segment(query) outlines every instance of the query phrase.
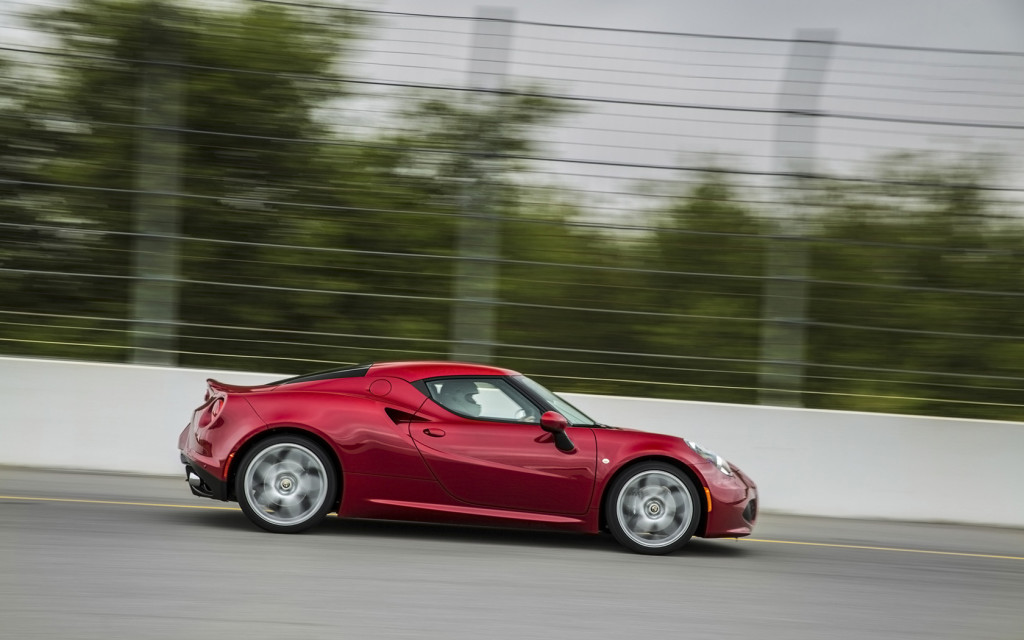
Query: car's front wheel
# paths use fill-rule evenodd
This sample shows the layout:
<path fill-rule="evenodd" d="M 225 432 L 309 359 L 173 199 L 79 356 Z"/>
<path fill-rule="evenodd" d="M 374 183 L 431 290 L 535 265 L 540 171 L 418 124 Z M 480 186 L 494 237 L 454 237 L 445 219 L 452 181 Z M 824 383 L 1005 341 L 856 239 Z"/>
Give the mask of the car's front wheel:
<path fill-rule="evenodd" d="M 668 554 L 684 546 L 691 538 L 699 523 L 700 500 L 693 482 L 683 471 L 668 463 L 654 461 L 635 465 L 616 478 L 606 495 L 605 510 L 608 526 L 616 540 L 631 551 L 647 554 Z"/>
<path fill-rule="evenodd" d="M 310 439 L 294 435 L 281 435 L 272 437 L 260 443 L 243 457 L 236 478 L 236 494 L 241 509 L 250 520 L 261 528 L 278 533 L 292 533 L 301 531 L 320 523 L 333 507 L 337 493 L 337 478 L 328 455 L 320 445 Z"/>

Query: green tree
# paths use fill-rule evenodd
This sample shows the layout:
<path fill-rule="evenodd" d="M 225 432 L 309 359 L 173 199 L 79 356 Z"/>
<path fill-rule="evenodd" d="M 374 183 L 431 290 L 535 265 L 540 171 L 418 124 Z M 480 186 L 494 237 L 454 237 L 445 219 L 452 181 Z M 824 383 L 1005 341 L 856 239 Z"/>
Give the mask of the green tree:
<path fill-rule="evenodd" d="M 93 297 L 80 279 L 65 274 L 76 271 L 91 271 L 94 267 L 93 250 L 104 242 L 89 221 L 67 207 L 63 197 L 49 186 L 63 169 L 57 161 L 49 163 L 56 171 L 48 171 L 41 167 L 44 158 L 50 158 L 75 127 L 73 123 L 43 117 L 45 104 L 33 89 L 39 78 L 13 62 L 0 61 L 0 231 L 0 329 L 4 353 L 23 355 L 64 355 L 109 358 L 109 352 L 77 346 L 93 340 L 101 323 L 85 320 L 69 323 L 57 316 L 71 314 L 102 313 L 104 304 Z M 42 272 L 55 270 L 60 273 L 45 277 Z"/>
<path fill-rule="evenodd" d="M 764 242 L 762 236 L 768 227 L 758 215 L 739 204 L 737 190 L 719 173 L 710 173 L 673 203 L 661 217 L 661 225 L 651 245 L 651 266 L 657 270 L 649 276 L 649 289 L 652 293 L 646 308 L 672 314 L 660 321 L 647 323 L 645 334 L 646 351 L 695 358 L 672 363 L 677 369 L 658 379 L 686 386 L 661 391 L 670 397 L 737 402 L 756 402 L 754 387 L 759 346 Z"/>
<path fill-rule="evenodd" d="M 563 104 L 531 95 L 537 92 L 529 89 L 486 96 L 453 92 L 405 95 L 398 122 L 384 123 L 379 133 L 353 148 L 335 151 L 354 157 L 330 183 L 340 193 L 346 193 L 358 210 L 358 223 L 332 228 L 331 243 L 379 253 L 375 256 L 353 256 L 352 260 L 364 262 L 356 285 L 361 292 L 420 298 L 360 297 L 354 318 L 361 333 L 369 334 L 389 333 L 404 338 L 387 357 L 447 357 L 455 283 L 459 225 L 465 217 L 492 217 L 495 233 L 501 233 L 502 257 L 511 257 L 520 241 L 509 236 L 509 224 L 530 213 L 523 211 L 524 189 L 515 176 L 525 163 L 517 158 L 537 152 L 537 131 L 567 112 Z M 537 237 L 522 238 L 532 244 Z"/>
<path fill-rule="evenodd" d="M 995 174 L 990 166 L 971 167 L 967 160 L 946 167 L 915 156 L 899 156 L 884 163 L 876 185 L 836 184 L 827 192 L 828 209 L 818 222 L 812 260 L 813 280 L 810 314 L 816 325 L 811 329 L 810 360 L 822 366 L 812 369 L 808 388 L 821 394 L 808 398 L 813 406 L 940 415 L 1004 418 L 1014 415 L 1006 405 L 1017 402 L 1020 373 L 1020 346 L 1024 328 L 1016 310 L 1024 293 L 1019 275 L 1024 246 L 1024 227 L 1017 219 L 999 219 L 986 195 L 984 177 Z"/>
<path fill-rule="evenodd" d="M 272 3 L 247 3 L 217 10 L 161 0 L 76 0 L 63 8 L 40 12 L 34 24 L 57 40 L 65 65 L 31 94 L 33 112 L 22 118 L 33 135 L 31 165 L 34 181 L 53 186 L 45 188 L 18 187 L 20 198 L 29 194 L 52 205 L 31 214 L 33 221 L 60 221 L 67 226 L 106 233 L 89 236 L 88 256 L 79 270 L 63 258 L 64 245 L 48 247 L 51 271 L 61 254 L 66 271 L 92 273 L 92 278 L 55 276 L 33 278 L 32 286 L 44 292 L 33 306 L 44 311 L 74 310 L 75 314 L 127 319 L 132 268 L 133 218 L 137 213 L 141 146 L 139 111 L 149 103 L 175 98 L 169 95 L 146 95 L 155 88 L 179 95 L 183 106 L 176 142 L 181 159 L 179 206 L 182 234 L 195 240 L 181 242 L 181 318 L 185 323 L 237 326 L 285 324 L 291 301 L 280 295 L 269 301 L 265 290 L 247 289 L 245 285 L 286 286 L 290 280 L 279 267 L 290 259 L 267 245 L 286 243 L 305 234 L 302 224 L 311 208 L 338 198 L 321 187 L 334 172 L 320 141 L 329 134 L 316 110 L 346 94 L 337 66 L 357 20 L 332 10 L 313 17 Z M 213 339 L 238 333 L 201 330 L 195 339 L 182 337 L 181 349 L 205 355 L 183 361 L 238 366 L 234 359 L 212 359 L 206 354 L 226 351 Z M 127 348 L 122 332 L 91 335 L 93 343 Z M 146 80 L 159 72 L 165 81 L 157 86 Z M 76 289 L 76 296 L 64 296 L 61 287 Z M 208 283 L 229 282 L 232 287 Z"/>

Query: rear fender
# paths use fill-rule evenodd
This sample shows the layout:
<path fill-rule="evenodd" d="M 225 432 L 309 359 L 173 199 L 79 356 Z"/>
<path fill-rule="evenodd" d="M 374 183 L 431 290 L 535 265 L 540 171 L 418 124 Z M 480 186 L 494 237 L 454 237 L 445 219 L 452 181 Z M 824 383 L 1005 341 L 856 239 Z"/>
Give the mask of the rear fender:
<path fill-rule="evenodd" d="M 218 391 L 195 410 L 190 423 L 179 437 L 179 449 L 188 457 L 205 468 L 210 473 L 220 479 L 226 478 L 228 465 L 233 454 L 242 444 L 266 428 L 263 421 L 243 395 L 236 395 Z"/>
<path fill-rule="evenodd" d="M 394 405 L 377 399 L 314 391 L 280 391 L 272 394 L 253 395 L 248 398 L 268 429 L 295 428 L 315 434 L 331 447 L 338 459 L 344 474 L 350 473 L 428 479 L 432 478 L 411 440 L 406 423 L 396 423 L 386 410 Z"/>

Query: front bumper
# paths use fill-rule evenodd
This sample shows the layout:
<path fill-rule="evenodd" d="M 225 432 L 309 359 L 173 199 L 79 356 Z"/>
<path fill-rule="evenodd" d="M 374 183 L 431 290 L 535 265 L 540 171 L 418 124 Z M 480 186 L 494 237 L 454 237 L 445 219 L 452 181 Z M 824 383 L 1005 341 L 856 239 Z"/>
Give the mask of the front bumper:
<path fill-rule="evenodd" d="M 723 476 L 709 486 L 712 502 L 705 530 L 704 537 L 710 538 L 725 537 L 740 537 L 750 535 L 756 522 L 759 509 L 759 496 L 756 484 L 740 470 L 733 465 L 732 469 L 735 475 L 731 478 Z"/>
<path fill-rule="evenodd" d="M 180 458 L 185 467 L 185 476 L 193 495 L 224 501 L 228 501 L 230 497 L 229 489 L 226 483 L 207 470 L 200 464 L 192 460 L 182 452 Z"/>

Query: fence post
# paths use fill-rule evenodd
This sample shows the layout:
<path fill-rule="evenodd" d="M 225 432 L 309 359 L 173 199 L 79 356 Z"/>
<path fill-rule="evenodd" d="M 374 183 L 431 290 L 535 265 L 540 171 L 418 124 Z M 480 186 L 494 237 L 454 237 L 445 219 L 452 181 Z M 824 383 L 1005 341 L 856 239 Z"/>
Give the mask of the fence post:
<path fill-rule="evenodd" d="M 154 2 L 145 19 L 146 40 L 149 44 L 139 84 L 139 104 L 137 120 L 134 215 L 135 219 L 134 274 L 131 296 L 133 362 L 142 364 L 175 365 L 177 361 L 177 326 L 179 295 L 179 262 L 178 237 L 180 230 L 179 206 L 181 147 L 179 139 L 183 108 L 183 89 L 179 68 L 173 64 L 178 58 L 178 48 L 183 44 L 178 36 L 175 14 L 172 8 L 160 0 Z"/>
<path fill-rule="evenodd" d="M 458 223 L 457 255 L 454 291 L 457 301 L 453 304 L 450 323 L 451 339 L 450 355 L 454 358 L 486 363 L 492 361 L 495 339 L 496 305 L 499 295 L 500 222 L 495 214 L 488 187 L 489 171 L 492 161 L 488 158 L 486 137 L 489 131 L 480 131 L 474 147 L 467 150 L 469 155 L 461 200 L 461 213 Z M 470 88 L 476 90 L 498 90 L 503 88 L 514 12 L 509 8 L 480 7 L 475 24 L 469 74 Z M 487 93 L 473 93 L 473 100 L 488 104 Z"/>
<path fill-rule="evenodd" d="M 780 209 L 777 213 L 775 234 L 766 240 L 759 387 L 760 404 L 798 407 L 803 405 L 806 346 L 808 251 L 805 235 L 806 222 L 813 199 L 816 127 L 820 114 L 816 112 L 826 69 L 831 55 L 836 32 L 830 30 L 797 30 L 779 99 L 780 116 L 776 128 L 775 155 L 781 182 Z"/>

